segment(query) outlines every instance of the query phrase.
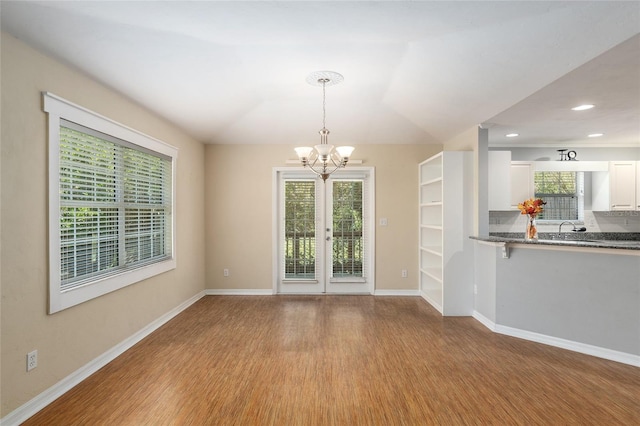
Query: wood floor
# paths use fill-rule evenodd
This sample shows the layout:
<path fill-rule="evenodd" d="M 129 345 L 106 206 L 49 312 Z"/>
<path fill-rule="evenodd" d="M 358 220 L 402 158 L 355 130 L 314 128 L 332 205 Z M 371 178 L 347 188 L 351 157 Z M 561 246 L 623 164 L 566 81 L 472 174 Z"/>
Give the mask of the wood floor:
<path fill-rule="evenodd" d="M 327 296 L 207 296 L 23 424 L 28 425 L 461 425 L 640 425 L 640 368 L 625 365 L 493 333 L 471 318 L 444 318 L 419 297 Z"/>

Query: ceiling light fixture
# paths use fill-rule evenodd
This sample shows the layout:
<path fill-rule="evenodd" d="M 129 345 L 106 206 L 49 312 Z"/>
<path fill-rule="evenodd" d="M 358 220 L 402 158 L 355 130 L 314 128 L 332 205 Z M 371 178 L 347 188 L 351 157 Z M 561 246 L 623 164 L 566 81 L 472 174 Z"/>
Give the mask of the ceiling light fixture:
<path fill-rule="evenodd" d="M 504 135 L 508 138 L 511 138 L 519 136 L 519 134 L 517 133 L 511 133 Z"/>
<path fill-rule="evenodd" d="M 600 137 L 604 135 L 603 133 L 592 133 L 594 134 L 589 134 L 588 136 L 589 138 L 593 138 Z"/>
<path fill-rule="evenodd" d="M 570 108 L 574 111 L 582 111 L 594 108 L 594 105 L 590 104 L 582 104 L 584 105 L 580 105 L 573 108 Z"/>
<path fill-rule="evenodd" d="M 351 154 L 355 148 L 351 146 L 340 146 L 336 148 L 332 145 L 328 145 L 328 137 L 329 131 L 326 127 L 326 98 L 325 87 L 337 84 L 345 80 L 341 74 L 331 71 L 318 71 L 309 75 L 306 80 L 309 84 L 316 86 L 322 86 L 323 94 L 323 128 L 319 131 L 320 135 L 320 144 L 310 147 L 296 147 L 295 150 L 299 159 L 304 167 L 308 167 L 311 171 L 326 181 L 330 174 L 341 168 L 345 167 Z"/>

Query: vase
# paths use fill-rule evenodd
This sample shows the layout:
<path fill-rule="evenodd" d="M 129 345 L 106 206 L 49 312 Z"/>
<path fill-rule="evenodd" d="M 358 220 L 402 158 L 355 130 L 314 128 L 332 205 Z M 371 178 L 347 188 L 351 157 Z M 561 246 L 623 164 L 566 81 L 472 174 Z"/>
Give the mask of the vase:
<path fill-rule="evenodd" d="M 536 216 L 534 215 L 528 215 L 527 226 L 526 224 L 525 240 L 530 241 L 536 240 L 538 239 L 538 235 L 536 221 Z"/>

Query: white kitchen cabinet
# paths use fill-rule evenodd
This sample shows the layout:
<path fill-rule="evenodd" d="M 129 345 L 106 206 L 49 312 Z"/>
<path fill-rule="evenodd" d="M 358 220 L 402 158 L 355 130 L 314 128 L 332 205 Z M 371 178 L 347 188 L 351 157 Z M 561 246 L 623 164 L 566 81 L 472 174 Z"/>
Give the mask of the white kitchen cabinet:
<path fill-rule="evenodd" d="M 488 209 L 491 211 L 506 211 L 511 209 L 511 151 L 488 151 Z"/>
<path fill-rule="evenodd" d="M 446 316 L 464 316 L 471 315 L 473 310 L 473 280 L 472 275 L 473 255 L 473 246 L 469 237 L 472 231 L 473 205 L 473 175 L 472 152 L 444 151 L 419 164 L 419 283 L 421 296 Z"/>
<path fill-rule="evenodd" d="M 610 207 L 609 197 L 610 193 L 610 180 L 608 171 L 600 171 L 596 172 L 592 172 L 591 207 L 591 211 L 609 211 Z"/>
<path fill-rule="evenodd" d="M 636 195 L 637 191 L 636 186 L 637 179 L 636 174 L 636 161 L 611 161 L 609 165 L 610 191 L 609 198 L 610 206 L 610 210 L 636 210 L 638 204 L 636 201 Z"/>
<path fill-rule="evenodd" d="M 636 209 L 640 211 L 640 161 L 636 161 L 636 195 L 635 199 Z"/>
<path fill-rule="evenodd" d="M 510 168 L 511 188 L 510 195 L 511 193 L 510 208 L 513 209 L 517 209 L 519 203 L 534 197 L 535 190 L 534 185 L 534 163 L 530 161 L 512 161 Z"/>

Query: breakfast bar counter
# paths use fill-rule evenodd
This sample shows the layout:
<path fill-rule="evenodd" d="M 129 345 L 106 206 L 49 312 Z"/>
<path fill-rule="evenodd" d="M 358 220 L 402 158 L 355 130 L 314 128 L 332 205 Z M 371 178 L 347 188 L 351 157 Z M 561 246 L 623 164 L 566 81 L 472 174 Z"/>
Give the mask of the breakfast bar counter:
<path fill-rule="evenodd" d="M 476 240 L 493 243 L 516 244 L 527 244 L 537 246 L 564 247 L 587 248 L 585 247 L 607 249 L 640 250 L 640 238 L 635 234 L 622 234 L 628 235 L 627 239 L 623 239 L 617 234 L 610 234 L 598 235 L 592 234 L 587 238 L 577 238 L 573 239 L 565 238 L 561 238 L 555 234 L 545 234 L 544 237 L 534 240 L 526 240 L 522 237 L 498 235 L 492 235 L 484 237 L 469 237 Z"/>
<path fill-rule="evenodd" d="M 486 237 L 471 237 L 474 241 L 474 317 L 494 331 L 633 365 L 640 366 L 640 244 L 636 241 L 589 240 L 574 241 L 542 239 L 535 241 L 493 235 Z"/>

